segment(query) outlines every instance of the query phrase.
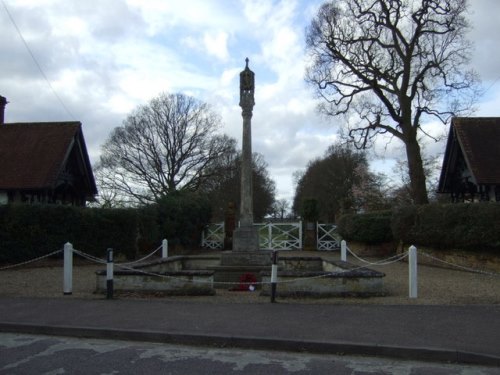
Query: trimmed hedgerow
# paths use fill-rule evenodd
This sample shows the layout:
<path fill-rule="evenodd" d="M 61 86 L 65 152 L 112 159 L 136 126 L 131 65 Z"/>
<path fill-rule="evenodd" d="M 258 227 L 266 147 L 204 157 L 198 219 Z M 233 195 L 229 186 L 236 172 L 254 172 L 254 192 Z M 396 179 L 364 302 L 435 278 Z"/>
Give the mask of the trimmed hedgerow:
<path fill-rule="evenodd" d="M 78 228 L 74 228 L 73 232 L 76 237 L 74 247 L 85 252 L 103 257 L 107 248 L 113 248 L 114 254 L 123 255 L 129 259 L 134 258 L 137 252 L 137 240 L 139 235 L 137 213 L 135 209 L 128 208 L 118 209 L 109 209 L 91 208 L 89 209 L 80 209 L 81 217 L 81 221 Z"/>
<path fill-rule="evenodd" d="M 170 194 L 160 200 L 156 205 L 158 213 L 158 231 L 161 236 L 169 240 L 169 244 L 180 245 L 187 247 L 196 247 L 200 244 L 202 231 L 210 221 L 211 215 L 211 208 L 210 203 L 206 198 L 201 195 L 196 193 L 179 191 Z"/>
<path fill-rule="evenodd" d="M 496 251 L 500 250 L 500 205 L 493 203 L 476 203 L 472 204 L 432 204 L 420 206 L 402 207 L 394 210 L 392 221 L 393 236 L 405 244 L 412 244 L 431 247 L 437 249 L 457 249 L 477 251 L 491 250 Z"/>
<path fill-rule="evenodd" d="M 380 211 L 361 214 L 348 214 L 340 217 L 337 224 L 338 231 L 342 238 L 348 241 L 353 241 L 362 242 L 368 244 L 379 244 L 393 241 L 393 238 L 391 228 L 391 211 Z"/>
<path fill-rule="evenodd" d="M 63 248 L 64 243 L 71 242 L 76 249 L 104 259 L 107 248 L 113 248 L 115 256 L 122 255 L 130 259 L 135 257 L 138 252 L 149 252 L 158 246 L 163 238 L 167 238 L 172 245 L 182 245 L 186 247 L 199 247 L 202 229 L 208 224 L 211 215 L 209 202 L 200 195 L 179 192 L 171 194 L 155 204 L 139 208 L 108 209 L 98 208 L 82 208 L 52 205 L 27 205 L 17 204 L 0 206 L 0 263 L 15 263 L 35 258 Z"/>
<path fill-rule="evenodd" d="M 137 220 L 134 210 L 126 209 L 98 209 L 88 208 L 84 209 L 75 207 L 51 205 L 15 205 L 0 206 L 0 262 L 17 262 L 35 258 L 63 248 L 64 243 L 71 242 L 75 248 L 90 254 L 103 257 L 107 248 L 112 247 L 117 254 L 122 254 L 128 258 L 134 257 L 136 252 Z"/>
<path fill-rule="evenodd" d="M 9 205 L 0 207 L 0 261 L 7 262 L 14 262 L 26 260 L 55 251 L 62 248 L 63 244 L 69 240 L 65 235 L 75 219 L 77 213 L 70 208 L 61 206 L 56 206 L 49 208 L 45 206 L 13 205 Z"/>

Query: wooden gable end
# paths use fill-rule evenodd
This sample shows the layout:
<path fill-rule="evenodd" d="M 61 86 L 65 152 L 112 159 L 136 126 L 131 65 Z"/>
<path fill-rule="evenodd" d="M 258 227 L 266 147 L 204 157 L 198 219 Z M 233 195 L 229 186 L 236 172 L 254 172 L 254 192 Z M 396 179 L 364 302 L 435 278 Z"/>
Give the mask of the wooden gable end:
<path fill-rule="evenodd" d="M 97 193 L 97 189 L 86 149 L 84 139 L 80 130 L 69 143 L 67 152 L 62 162 L 57 176 L 54 183 L 53 189 L 55 195 L 53 199 L 57 201 L 66 202 L 76 205 L 84 205 L 86 201 L 93 201 L 94 197 Z"/>
<path fill-rule="evenodd" d="M 0 127 L 0 153 L 2 157 L 0 161 L 0 191 L 7 202 L 44 203 L 54 203 L 84 206 L 86 201 L 93 201 L 97 190 L 80 123 L 76 122 L 67 123 L 25 123 L 5 124 Z"/>
<path fill-rule="evenodd" d="M 497 164 L 500 159 L 500 118 L 454 118 L 451 124 L 444 157 L 438 188 L 438 193 L 446 193 L 450 194 L 452 202 L 477 201 L 500 201 L 500 169 Z"/>

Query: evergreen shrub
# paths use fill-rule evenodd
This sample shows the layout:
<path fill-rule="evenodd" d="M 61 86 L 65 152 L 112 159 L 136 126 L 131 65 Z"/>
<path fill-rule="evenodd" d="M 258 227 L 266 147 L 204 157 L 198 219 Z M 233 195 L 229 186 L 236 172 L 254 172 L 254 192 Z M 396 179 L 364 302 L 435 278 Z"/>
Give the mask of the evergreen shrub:
<path fill-rule="evenodd" d="M 32 259 L 55 251 L 63 248 L 64 243 L 71 242 L 75 249 L 103 258 L 108 247 L 115 249 L 115 254 L 121 254 L 129 258 L 133 258 L 136 252 L 137 220 L 134 210 L 128 209 L 112 209 L 80 208 L 67 206 L 14 204 L 0 207 L 0 262 L 14 263 Z"/>
<path fill-rule="evenodd" d="M 210 221 L 211 215 L 211 206 L 209 200 L 200 194 L 189 192 L 178 191 L 170 194 L 162 198 L 155 206 L 157 210 L 157 215 L 158 233 L 161 238 L 168 238 L 169 244 L 176 245 L 181 245 L 185 247 L 198 247 L 201 242 L 201 232 Z"/>
<path fill-rule="evenodd" d="M 347 241 L 351 241 L 362 242 L 368 244 L 379 244 L 393 241 L 393 238 L 391 228 L 391 211 L 379 211 L 360 214 L 347 214 L 340 217 L 337 224 L 337 228 L 340 235 Z"/>
<path fill-rule="evenodd" d="M 456 249 L 478 251 L 500 251 L 500 204 L 484 202 L 486 203 L 462 204 L 432 204 L 419 206 L 403 207 L 394 210 L 392 222 L 393 236 L 404 243 L 431 247 L 437 249 Z"/>
<path fill-rule="evenodd" d="M 169 239 L 169 244 L 193 247 L 199 245 L 202 230 L 209 222 L 211 214 L 210 205 L 207 199 L 200 195 L 183 192 L 176 192 L 169 195 L 155 204 L 139 208 L 84 208 L 54 205 L 37 205 L 15 204 L 0 206 L 0 263 L 16 263 L 32 259 L 62 249 L 66 242 L 71 242 L 75 249 L 101 258 L 105 258 L 107 248 L 113 248 L 115 256 L 122 255 L 129 259 L 135 258 L 138 252 L 148 253 L 160 245 L 163 238 Z"/>

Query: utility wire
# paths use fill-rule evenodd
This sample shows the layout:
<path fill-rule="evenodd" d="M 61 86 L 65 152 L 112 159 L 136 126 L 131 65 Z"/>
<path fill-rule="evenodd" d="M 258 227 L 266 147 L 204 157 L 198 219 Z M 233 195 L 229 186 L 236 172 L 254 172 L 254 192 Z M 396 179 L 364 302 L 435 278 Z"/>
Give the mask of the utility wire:
<path fill-rule="evenodd" d="M 9 10 L 4 0 L 1 0 L 4 8 L 11 22 L 16 30 L 22 41 L 29 54 L 43 77 L 50 88 L 54 95 L 65 110 L 73 120 L 76 120 L 75 116 L 72 113 L 67 107 L 63 101 L 57 93 L 46 75 L 43 70 L 22 34 L 14 19 Z"/>
<path fill-rule="evenodd" d="M 500 79 L 500 76 L 496 78 L 484 92 L 483 94 L 484 94 L 490 90 Z"/>

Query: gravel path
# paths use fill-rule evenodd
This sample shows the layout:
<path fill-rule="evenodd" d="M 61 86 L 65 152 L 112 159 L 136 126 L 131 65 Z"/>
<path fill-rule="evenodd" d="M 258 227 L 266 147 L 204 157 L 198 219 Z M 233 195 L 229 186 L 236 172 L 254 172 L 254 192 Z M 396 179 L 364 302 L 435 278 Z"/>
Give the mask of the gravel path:
<path fill-rule="evenodd" d="M 408 299 L 408 265 L 402 261 L 386 266 L 377 266 L 372 268 L 385 273 L 384 283 L 387 294 L 385 297 L 359 298 L 297 299 L 279 299 L 280 303 L 302 303 L 361 304 L 500 304 L 500 275 L 493 276 L 421 265 L 418 268 L 418 299 Z M 73 294 L 69 296 L 63 296 L 63 275 L 62 260 L 36 262 L 36 266 L 26 266 L 5 270 L 0 270 L 0 296 L 39 297 L 78 298 L 103 299 L 103 295 L 94 293 L 95 287 L 95 271 L 104 269 L 104 266 L 82 262 L 77 262 L 74 268 L 73 279 Z M 243 303 L 247 302 L 264 303 L 269 302 L 269 297 L 261 297 L 258 292 L 231 292 L 217 289 L 217 296 L 183 297 L 160 297 L 167 299 L 212 302 L 228 302 Z M 286 255 L 323 256 L 329 258 L 338 259 L 338 253 L 294 252 Z M 146 297 L 135 295 L 123 295 L 118 298 L 161 298 L 159 297 Z"/>

